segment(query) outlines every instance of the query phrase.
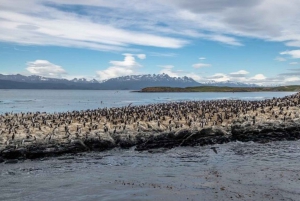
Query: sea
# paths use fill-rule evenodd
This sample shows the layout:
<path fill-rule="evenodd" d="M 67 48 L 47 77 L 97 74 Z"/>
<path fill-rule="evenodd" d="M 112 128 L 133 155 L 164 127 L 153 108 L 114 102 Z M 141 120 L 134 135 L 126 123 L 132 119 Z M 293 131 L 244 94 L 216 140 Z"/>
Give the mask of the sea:
<path fill-rule="evenodd" d="M 236 93 L 223 92 L 218 93 L 214 92 L 206 92 L 200 93 L 196 92 L 188 93 L 141 93 L 132 91 L 122 90 L 118 91 L 114 90 L 0 90 L 0 113 L 11 112 L 17 113 L 22 112 L 36 112 L 36 111 L 53 113 L 56 112 L 63 112 L 77 110 L 85 110 L 90 109 L 120 107 L 131 105 L 132 106 L 160 103 L 176 102 L 181 101 L 194 101 L 209 100 L 228 99 L 235 100 L 233 99 L 248 100 L 258 100 L 269 99 L 275 97 L 283 97 L 296 93 L 294 92 L 248 92 Z"/>
<path fill-rule="evenodd" d="M 192 200 L 196 201 L 229 200 L 289 200 L 300 201 L 300 141 L 284 141 L 262 144 L 251 142 L 243 143 L 238 141 L 219 145 L 196 147 L 179 147 L 171 149 L 160 149 L 148 151 L 135 151 L 133 147 L 129 149 L 114 149 L 102 152 L 91 152 L 62 155 L 64 156 L 19 161 L 15 163 L 0 163 L 0 200 L 26 200 L 30 201 L 39 200 L 61 200 L 90 201 L 95 200 L 112 201 L 125 200 L 150 201 L 154 200 L 173 201 Z M 91 109 L 141 105 L 182 101 L 195 101 L 225 99 L 260 100 L 290 95 L 296 92 L 259 92 L 225 93 L 142 93 L 127 91 L 91 91 L 69 90 L 0 90 L 0 114 L 38 111 L 51 113 Z M 213 152 L 212 146 L 216 149 L 217 153 Z"/>

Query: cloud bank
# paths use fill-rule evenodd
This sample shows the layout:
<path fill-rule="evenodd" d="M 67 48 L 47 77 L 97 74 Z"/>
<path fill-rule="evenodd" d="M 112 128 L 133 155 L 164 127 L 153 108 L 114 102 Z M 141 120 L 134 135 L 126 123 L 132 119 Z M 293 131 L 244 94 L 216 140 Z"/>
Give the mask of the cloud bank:
<path fill-rule="evenodd" d="M 210 67 L 211 65 L 212 64 L 203 63 L 197 63 L 192 65 L 193 67 L 194 68 L 199 69 L 197 68 Z"/>
<path fill-rule="evenodd" d="M 112 61 L 108 62 L 113 66 L 111 66 L 104 70 L 97 71 L 97 76 L 99 80 L 106 80 L 112 78 L 129 75 L 138 74 L 138 70 L 143 66 L 137 62 L 134 55 L 126 53 L 127 54 L 123 54 L 124 56 L 124 60 L 122 61 Z M 142 54 L 137 55 L 137 57 L 141 59 L 145 59 L 146 57 L 146 55 Z"/>
<path fill-rule="evenodd" d="M 32 0 L 20 1 L 2 0 L 0 10 L 0 41 L 31 45 L 51 45 L 94 49 L 105 51 L 120 51 L 136 49 L 132 46 L 148 46 L 164 48 L 180 48 L 196 40 L 210 40 L 234 46 L 243 46 L 243 37 L 282 42 L 289 46 L 300 47 L 300 27 L 296 26 L 300 17 L 299 11 L 300 1 L 296 0 L 283 1 L 265 0 L 238 1 L 226 0 L 221 1 L 199 0 L 195 1 L 177 0 L 167 0 L 163 1 L 155 0 L 146 2 L 141 0 L 126 2 L 126 7 L 122 0 L 109 1 L 99 0 L 87 0 L 83 1 L 75 0 L 50 0 L 46 1 Z"/>
<path fill-rule="evenodd" d="M 56 78 L 60 78 L 67 74 L 67 72 L 60 66 L 54 64 L 46 60 L 36 60 L 34 61 L 28 62 L 27 65 L 26 69 L 29 73 L 33 75 L 37 75 L 47 77 Z"/>

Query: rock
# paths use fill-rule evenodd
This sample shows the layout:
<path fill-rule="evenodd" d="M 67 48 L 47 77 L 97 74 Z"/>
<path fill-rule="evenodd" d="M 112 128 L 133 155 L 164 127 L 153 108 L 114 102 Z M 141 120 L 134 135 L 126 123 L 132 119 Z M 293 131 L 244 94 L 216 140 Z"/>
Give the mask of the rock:
<path fill-rule="evenodd" d="M 156 149 L 152 149 L 148 150 L 148 153 L 156 154 L 159 153 L 163 153 L 167 151 L 169 149 L 163 148 L 160 148 Z"/>
<path fill-rule="evenodd" d="M 162 133 L 162 134 L 155 136 L 153 136 L 143 143 L 137 145 L 136 150 L 142 150 L 158 148 L 172 148 L 178 146 L 192 146 L 201 145 L 201 146 L 209 144 L 222 143 L 230 141 L 229 138 L 230 137 L 229 133 L 224 130 L 223 128 L 219 127 L 213 127 L 211 128 L 206 128 L 199 131 L 195 130 L 181 129 L 175 132 Z"/>
<path fill-rule="evenodd" d="M 285 124 L 279 121 L 271 121 L 269 122 L 261 122 L 257 125 L 247 126 L 248 124 L 241 124 L 237 123 L 232 126 L 231 129 L 232 139 L 234 140 L 245 141 L 252 141 L 265 143 L 266 142 L 277 140 L 295 139 L 299 139 L 300 138 L 300 134 L 299 123 L 294 122 L 290 122 Z"/>
<path fill-rule="evenodd" d="M 58 157 L 57 160 L 68 160 L 76 158 L 72 156 L 67 156 L 65 157 Z"/>
<path fill-rule="evenodd" d="M 22 152 L 20 150 L 14 149 L 6 149 L 2 151 L 1 154 L 2 158 L 9 159 L 13 159 L 22 158 L 24 156 Z"/>
<path fill-rule="evenodd" d="M 16 159 L 9 159 L 11 160 L 7 160 L 3 163 L 6 164 L 13 164 L 18 163 L 18 160 Z"/>
<path fill-rule="evenodd" d="M 182 139 L 180 140 L 186 139 L 189 135 L 190 137 L 191 131 L 187 129 L 181 129 L 177 131 L 176 131 L 174 135 L 175 138 L 178 139 Z"/>
<path fill-rule="evenodd" d="M 17 148 L 14 146 L 9 146 L 1 151 L 0 163 L 6 160 L 10 160 L 27 158 L 31 159 L 61 155 L 67 153 L 77 153 L 91 150 L 100 151 L 115 148 L 113 147 L 127 148 L 135 146 L 137 151 L 146 150 L 151 150 L 150 153 L 154 153 L 161 149 L 163 150 L 172 148 L 178 146 L 200 146 L 212 144 L 221 144 L 236 140 L 245 142 L 248 141 L 252 141 L 264 143 L 276 140 L 295 140 L 300 139 L 300 120 L 298 119 L 295 121 L 284 122 L 276 120 L 277 121 L 258 121 L 255 125 L 251 124 L 251 121 L 239 120 L 233 122 L 230 127 L 216 126 L 200 129 L 180 129 L 167 132 L 150 131 L 144 132 L 133 132 L 125 131 L 122 133 L 101 133 L 83 140 L 79 139 L 73 139 L 66 142 L 52 141 L 48 143 L 36 143 Z"/>
<path fill-rule="evenodd" d="M 105 138 L 101 139 L 95 138 L 88 138 L 90 139 L 86 139 L 84 142 L 87 147 L 89 147 L 90 150 L 101 151 L 102 151 L 116 147 L 115 141 L 111 138 Z"/>

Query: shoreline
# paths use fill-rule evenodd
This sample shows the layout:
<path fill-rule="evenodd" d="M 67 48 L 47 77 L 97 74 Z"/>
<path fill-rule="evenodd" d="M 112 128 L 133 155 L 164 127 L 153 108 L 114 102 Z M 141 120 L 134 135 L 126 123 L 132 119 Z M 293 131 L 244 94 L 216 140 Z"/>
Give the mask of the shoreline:
<path fill-rule="evenodd" d="M 291 85 L 289 86 L 269 87 L 237 87 L 217 86 L 208 86 L 188 87 L 183 88 L 177 87 L 147 87 L 135 92 L 146 93 L 165 92 L 165 93 L 178 92 L 182 93 L 183 92 L 299 92 L 300 90 L 300 86 L 296 85 Z"/>
<path fill-rule="evenodd" d="M 129 89 L 130 92 L 135 93 L 264 93 L 268 92 L 268 93 L 285 92 L 298 93 L 298 91 L 270 91 L 272 90 L 268 91 L 130 91 Z"/>
<path fill-rule="evenodd" d="M 262 143 L 284 140 L 300 140 L 300 114 L 299 110 L 300 102 L 300 93 L 284 97 L 257 101 L 227 100 L 193 101 L 154 104 L 139 106 L 131 106 L 116 108 L 110 108 L 49 114 L 45 113 L 6 113 L 0 116 L 0 162 L 18 159 L 32 159 L 60 155 L 68 153 L 76 153 L 88 151 L 102 151 L 118 147 L 123 148 L 135 147 L 135 150 L 140 151 L 162 148 L 171 148 L 179 146 L 201 146 L 215 144 L 221 144 L 233 141 L 252 141 Z"/>

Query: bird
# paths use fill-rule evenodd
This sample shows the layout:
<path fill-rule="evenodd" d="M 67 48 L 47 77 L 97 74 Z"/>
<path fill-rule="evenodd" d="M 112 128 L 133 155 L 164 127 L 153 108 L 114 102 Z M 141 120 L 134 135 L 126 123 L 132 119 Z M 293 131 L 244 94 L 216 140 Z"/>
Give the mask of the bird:
<path fill-rule="evenodd" d="M 216 155 L 218 153 L 216 148 L 219 148 L 217 147 L 213 147 L 209 148 L 212 149 L 215 153 Z"/>

